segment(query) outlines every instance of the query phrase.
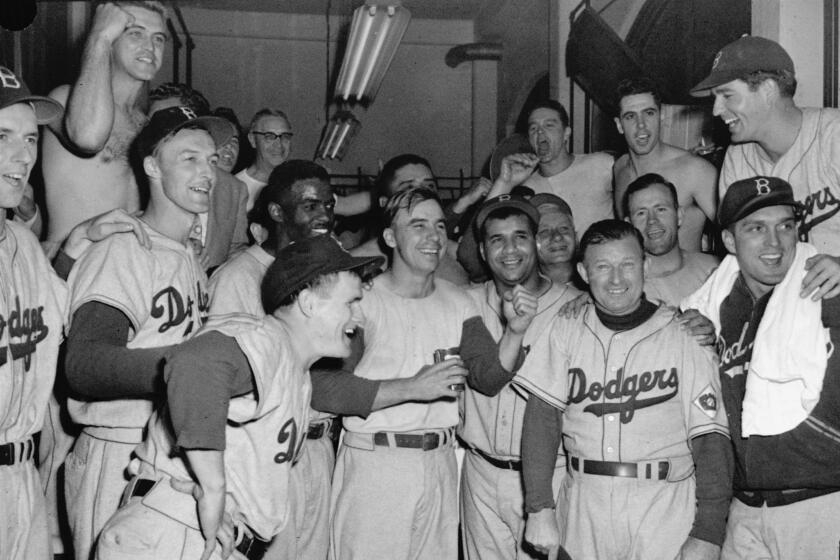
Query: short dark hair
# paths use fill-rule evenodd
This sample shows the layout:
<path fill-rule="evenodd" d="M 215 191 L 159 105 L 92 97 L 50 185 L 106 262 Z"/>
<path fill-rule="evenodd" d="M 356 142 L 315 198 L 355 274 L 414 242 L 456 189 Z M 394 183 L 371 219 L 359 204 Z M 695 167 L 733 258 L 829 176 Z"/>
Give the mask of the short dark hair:
<path fill-rule="evenodd" d="M 183 83 L 168 82 L 160 85 L 153 89 L 149 94 L 150 101 L 174 98 L 178 98 L 181 105 L 188 107 L 194 111 L 197 116 L 205 116 L 210 114 L 210 105 L 205 96 L 198 91 Z"/>
<path fill-rule="evenodd" d="M 292 159 L 284 162 L 273 169 L 269 177 L 267 185 L 261 190 L 249 215 L 249 221 L 257 223 L 268 229 L 272 228 L 273 221 L 268 210 L 269 204 L 273 202 L 285 206 L 288 202 L 288 197 L 292 186 L 298 181 L 315 178 L 330 184 L 330 177 L 325 168 L 318 164 L 308 160 Z"/>
<path fill-rule="evenodd" d="M 391 197 L 389 189 L 390 184 L 393 180 L 398 170 L 409 165 L 422 165 L 427 167 L 431 172 L 432 168 L 428 160 L 418 155 L 410 153 L 404 153 L 396 156 L 387 161 L 384 165 L 376 181 L 374 189 L 377 197 Z"/>
<path fill-rule="evenodd" d="M 530 108 L 528 112 L 528 119 L 537 109 L 551 109 L 558 113 L 561 123 L 565 128 L 569 128 L 570 121 L 568 113 L 564 106 L 558 101 L 551 99 L 543 99 L 534 103 Z"/>
<path fill-rule="evenodd" d="M 620 116 L 620 104 L 622 99 L 629 96 L 647 93 L 651 95 L 658 108 L 662 103 L 661 94 L 657 85 L 653 80 L 645 76 L 628 78 L 621 81 L 617 86 L 615 102 L 616 106 L 616 115 Z"/>
<path fill-rule="evenodd" d="M 384 211 L 386 226 L 390 227 L 393 223 L 400 210 L 405 210 L 410 213 L 418 204 L 428 200 L 433 200 L 443 207 L 440 199 L 436 191 L 428 187 L 420 185 L 410 187 L 391 196 L 388 200 L 385 206 Z"/>
<path fill-rule="evenodd" d="M 578 260 L 583 261 L 587 248 L 594 245 L 600 245 L 612 241 L 616 241 L 627 238 L 632 238 L 636 240 L 640 248 L 640 252 L 644 255 L 644 241 L 640 232 L 631 224 L 622 220 L 608 219 L 596 222 L 591 225 L 582 236 L 578 249 Z"/>
<path fill-rule="evenodd" d="M 774 80 L 778 85 L 780 93 L 783 97 L 791 98 L 795 95 L 797 87 L 797 81 L 793 73 L 787 70 L 782 70 L 766 71 L 760 70 L 744 75 L 741 79 L 747 83 L 750 90 L 755 91 L 761 83 L 768 79 Z"/>
<path fill-rule="evenodd" d="M 673 201 L 673 205 L 675 209 L 679 208 L 679 204 L 677 192 L 675 185 L 667 180 L 661 175 L 654 173 L 649 173 L 639 177 L 629 184 L 622 198 L 622 209 L 624 216 L 629 216 L 629 201 L 631 195 L 654 185 L 661 185 L 665 186 L 671 196 Z"/>
<path fill-rule="evenodd" d="M 488 222 L 492 220 L 504 220 L 513 216 L 520 216 L 525 218 L 530 232 L 535 236 L 537 229 L 537 225 L 530 216 L 520 209 L 508 206 L 495 209 L 487 215 L 478 231 L 478 239 L 479 243 L 483 243 L 486 236 L 487 226 Z"/>

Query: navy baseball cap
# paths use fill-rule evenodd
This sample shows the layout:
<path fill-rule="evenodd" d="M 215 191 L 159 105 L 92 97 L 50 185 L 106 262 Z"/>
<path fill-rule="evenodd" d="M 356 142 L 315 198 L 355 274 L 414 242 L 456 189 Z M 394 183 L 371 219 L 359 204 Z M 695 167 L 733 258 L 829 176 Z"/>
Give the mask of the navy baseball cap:
<path fill-rule="evenodd" d="M 217 147 L 226 143 L 236 132 L 235 126 L 226 119 L 214 116 L 198 116 L 193 109 L 185 106 L 179 106 L 160 110 L 154 113 L 148 122 L 137 136 L 136 143 L 138 154 L 141 160 L 152 153 L 160 142 L 169 135 L 189 125 L 197 125 L 209 133 Z"/>
<path fill-rule="evenodd" d="M 477 232 L 481 230 L 490 213 L 503 208 L 510 208 L 519 210 L 531 218 L 535 224 L 539 223 L 540 216 L 537 208 L 524 197 L 514 194 L 503 194 L 486 201 L 480 208 L 476 216 L 475 227 Z"/>
<path fill-rule="evenodd" d="M 794 74 L 794 65 L 790 56 L 777 42 L 761 37 L 743 36 L 727 45 L 716 54 L 710 74 L 690 91 L 691 95 L 695 97 L 702 97 L 710 95 L 711 89 L 718 86 L 743 77 L 748 74 L 759 71 L 787 71 Z"/>
<path fill-rule="evenodd" d="M 545 205 L 551 205 L 556 207 L 560 212 L 569 216 L 569 217 L 573 217 L 572 211 L 567 202 L 560 197 L 550 193 L 539 193 L 531 197 L 529 201 L 535 208 L 539 209 L 540 206 Z"/>
<path fill-rule="evenodd" d="M 41 125 L 50 123 L 61 116 L 63 108 L 58 102 L 48 97 L 32 95 L 25 83 L 6 67 L 0 66 L 0 110 L 18 103 L 25 103 L 30 105 L 35 113 L 37 124 Z"/>
<path fill-rule="evenodd" d="M 294 242 L 279 251 L 273 263 L 269 266 L 261 285 L 261 294 L 264 310 L 271 315 L 290 296 L 310 284 L 320 276 L 343 271 L 355 271 L 365 281 L 380 271 L 385 262 L 385 258 L 381 256 L 355 257 L 341 247 L 337 240 L 329 234 L 324 234 Z"/>
<path fill-rule="evenodd" d="M 718 211 L 718 221 L 721 227 L 725 228 L 758 210 L 766 207 L 784 205 L 798 208 L 799 204 L 795 201 L 791 185 L 782 179 L 775 177 L 756 176 L 748 179 L 739 180 L 731 184 L 725 194 Z"/>

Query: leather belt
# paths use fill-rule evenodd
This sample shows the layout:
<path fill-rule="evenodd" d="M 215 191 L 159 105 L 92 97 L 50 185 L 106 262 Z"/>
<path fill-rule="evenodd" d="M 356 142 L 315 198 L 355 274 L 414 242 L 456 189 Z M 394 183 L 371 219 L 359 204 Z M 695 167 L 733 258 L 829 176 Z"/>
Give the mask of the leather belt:
<path fill-rule="evenodd" d="M 272 541 L 265 541 L 247 532 L 243 534 L 240 539 L 238 526 L 234 526 L 234 542 L 239 539 L 239 542 L 234 549 L 250 560 L 262 560 Z M 149 493 L 153 487 L 157 484 L 158 480 L 135 477 L 130 483 L 130 487 L 128 493 L 128 497 L 142 497 Z"/>
<path fill-rule="evenodd" d="M 589 460 L 570 457 L 569 463 L 572 470 L 589 474 L 605 476 L 648 479 L 653 480 L 667 480 L 670 468 L 669 461 L 658 461 L 635 463 Z"/>
<path fill-rule="evenodd" d="M 6 443 L 0 445 L 0 466 L 10 466 L 20 462 L 27 461 L 33 458 L 34 454 L 34 442 L 31 437 L 22 441 Z"/>
<path fill-rule="evenodd" d="M 453 436 L 452 429 L 439 432 L 430 432 L 419 434 L 377 432 L 373 434 L 373 444 L 381 446 L 391 446 L 391 438 L 395 447 L 418 449 L 425 451 L 433 450 L 445 445 L 452 441 Z"/>
<path fill-rule="evenodd" d="M 313 423 L 309 425 L 306 437 L 313 440 L 315 439 L 319 439 L 325 435 L 330 434 L 333 424 L 332 420 L 324 420 L 317 423 Z"/>
<path fill-rule="evenodd" d="M 477 448 L 472 448 L 473 453 L 474 452 L 490 464 L 496 468 L 521 472 L 522 468 L 522 464 L 521 460 L 510 460 L 495 458 Z"/>

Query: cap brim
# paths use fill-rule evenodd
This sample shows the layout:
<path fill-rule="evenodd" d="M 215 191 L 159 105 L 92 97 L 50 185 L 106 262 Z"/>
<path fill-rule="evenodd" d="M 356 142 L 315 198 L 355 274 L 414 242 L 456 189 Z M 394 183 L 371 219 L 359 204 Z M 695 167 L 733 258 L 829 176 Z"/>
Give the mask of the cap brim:
<path fill-rule="evenodd" d="M 801 205 L 795 201 L 791 201 L 788 195 L 780 195 L 776 196 L 770 195 L 755 199 L 743 207 L 725 223 L 719 221 L 720 227 L 725 228 L 737 222 L 755 212 L 764 208 L 775 206 L 790 206 L 796 209 Z"/>
<path fill-rule="evenodd" d="M 348 271 L 356 272 L 365 282 L 372 277 L 381 272 L 385 263 L 385 256 L 355 257 L 351 256 L 333 272 Z"/>
<path fill-rule="evenodd" d="M 185 126 L 195 124 L 199 124 L 207 128 L 217 148 L 228 142 L 236 133 L 235 126 L 228 120 L 220 117 L 212 116 L 201 116 L 186 122 L 175 129 L 175 131 L 179 130 Z"/>
<path fill-rule="evenodd" d="M 718 72 L 713 72 L 702 81 L 690 90 L 690 95 L 694 97 L 706 97 L 712 94 L 711 90 L 716 87 L 738 79 L 747 72 L 743 70 L 733 69 L 728 71 Z"/>
<path fill-rule="evenodd" d="M 35 113 L 37 124 L 41 125 L 48 124 L 61 117 L 64 110 L 63 106 L 55 100 L 48 97 L 40 96 L 30 96 L 15 99 L 9 103 L 0 107 L 0 109 L 19 103 L 26 103 L 30 105 Z"/>
<path fill-rule="evenodd" d="M 475 228 L 480 229 L 483 225 L 490 213 L 502 208 L 514 208 L 520 210 L 531 218 L 535 223 L 539 223 L 540 216 L 536 207 L 528 201 L 513 199 L 509 199 L 502 201 L 495 201 L 481 207 L 476 216 Z"/>

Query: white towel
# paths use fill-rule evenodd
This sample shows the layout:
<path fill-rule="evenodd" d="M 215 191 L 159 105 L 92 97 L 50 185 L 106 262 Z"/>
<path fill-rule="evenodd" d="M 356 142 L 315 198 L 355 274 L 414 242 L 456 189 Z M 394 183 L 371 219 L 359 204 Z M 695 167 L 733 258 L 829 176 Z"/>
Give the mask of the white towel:
<path fill-rule="evenodd" d="M 775 287 L 757 331 L 746 381 L 746 393 L 742 408 L 742 435 L 773 435 L 789 431 L 804 420 L 819 400 L 827 361 L 829 334 L 821 319 L 821 302 L 799 297 L 802 281 L 806 273 L 804 266 L 806 260 L 818 252 L 811 244 L 797 243 L 795 258 L 783 281 Z M 698 291 L 683 300 L 682 309 L 695 308 L 715 323 L 716 330 L 720 328 L 719 308 L 724 298 L 729 294 L 739 271 L 736 257 L 729 255 Z"/>

